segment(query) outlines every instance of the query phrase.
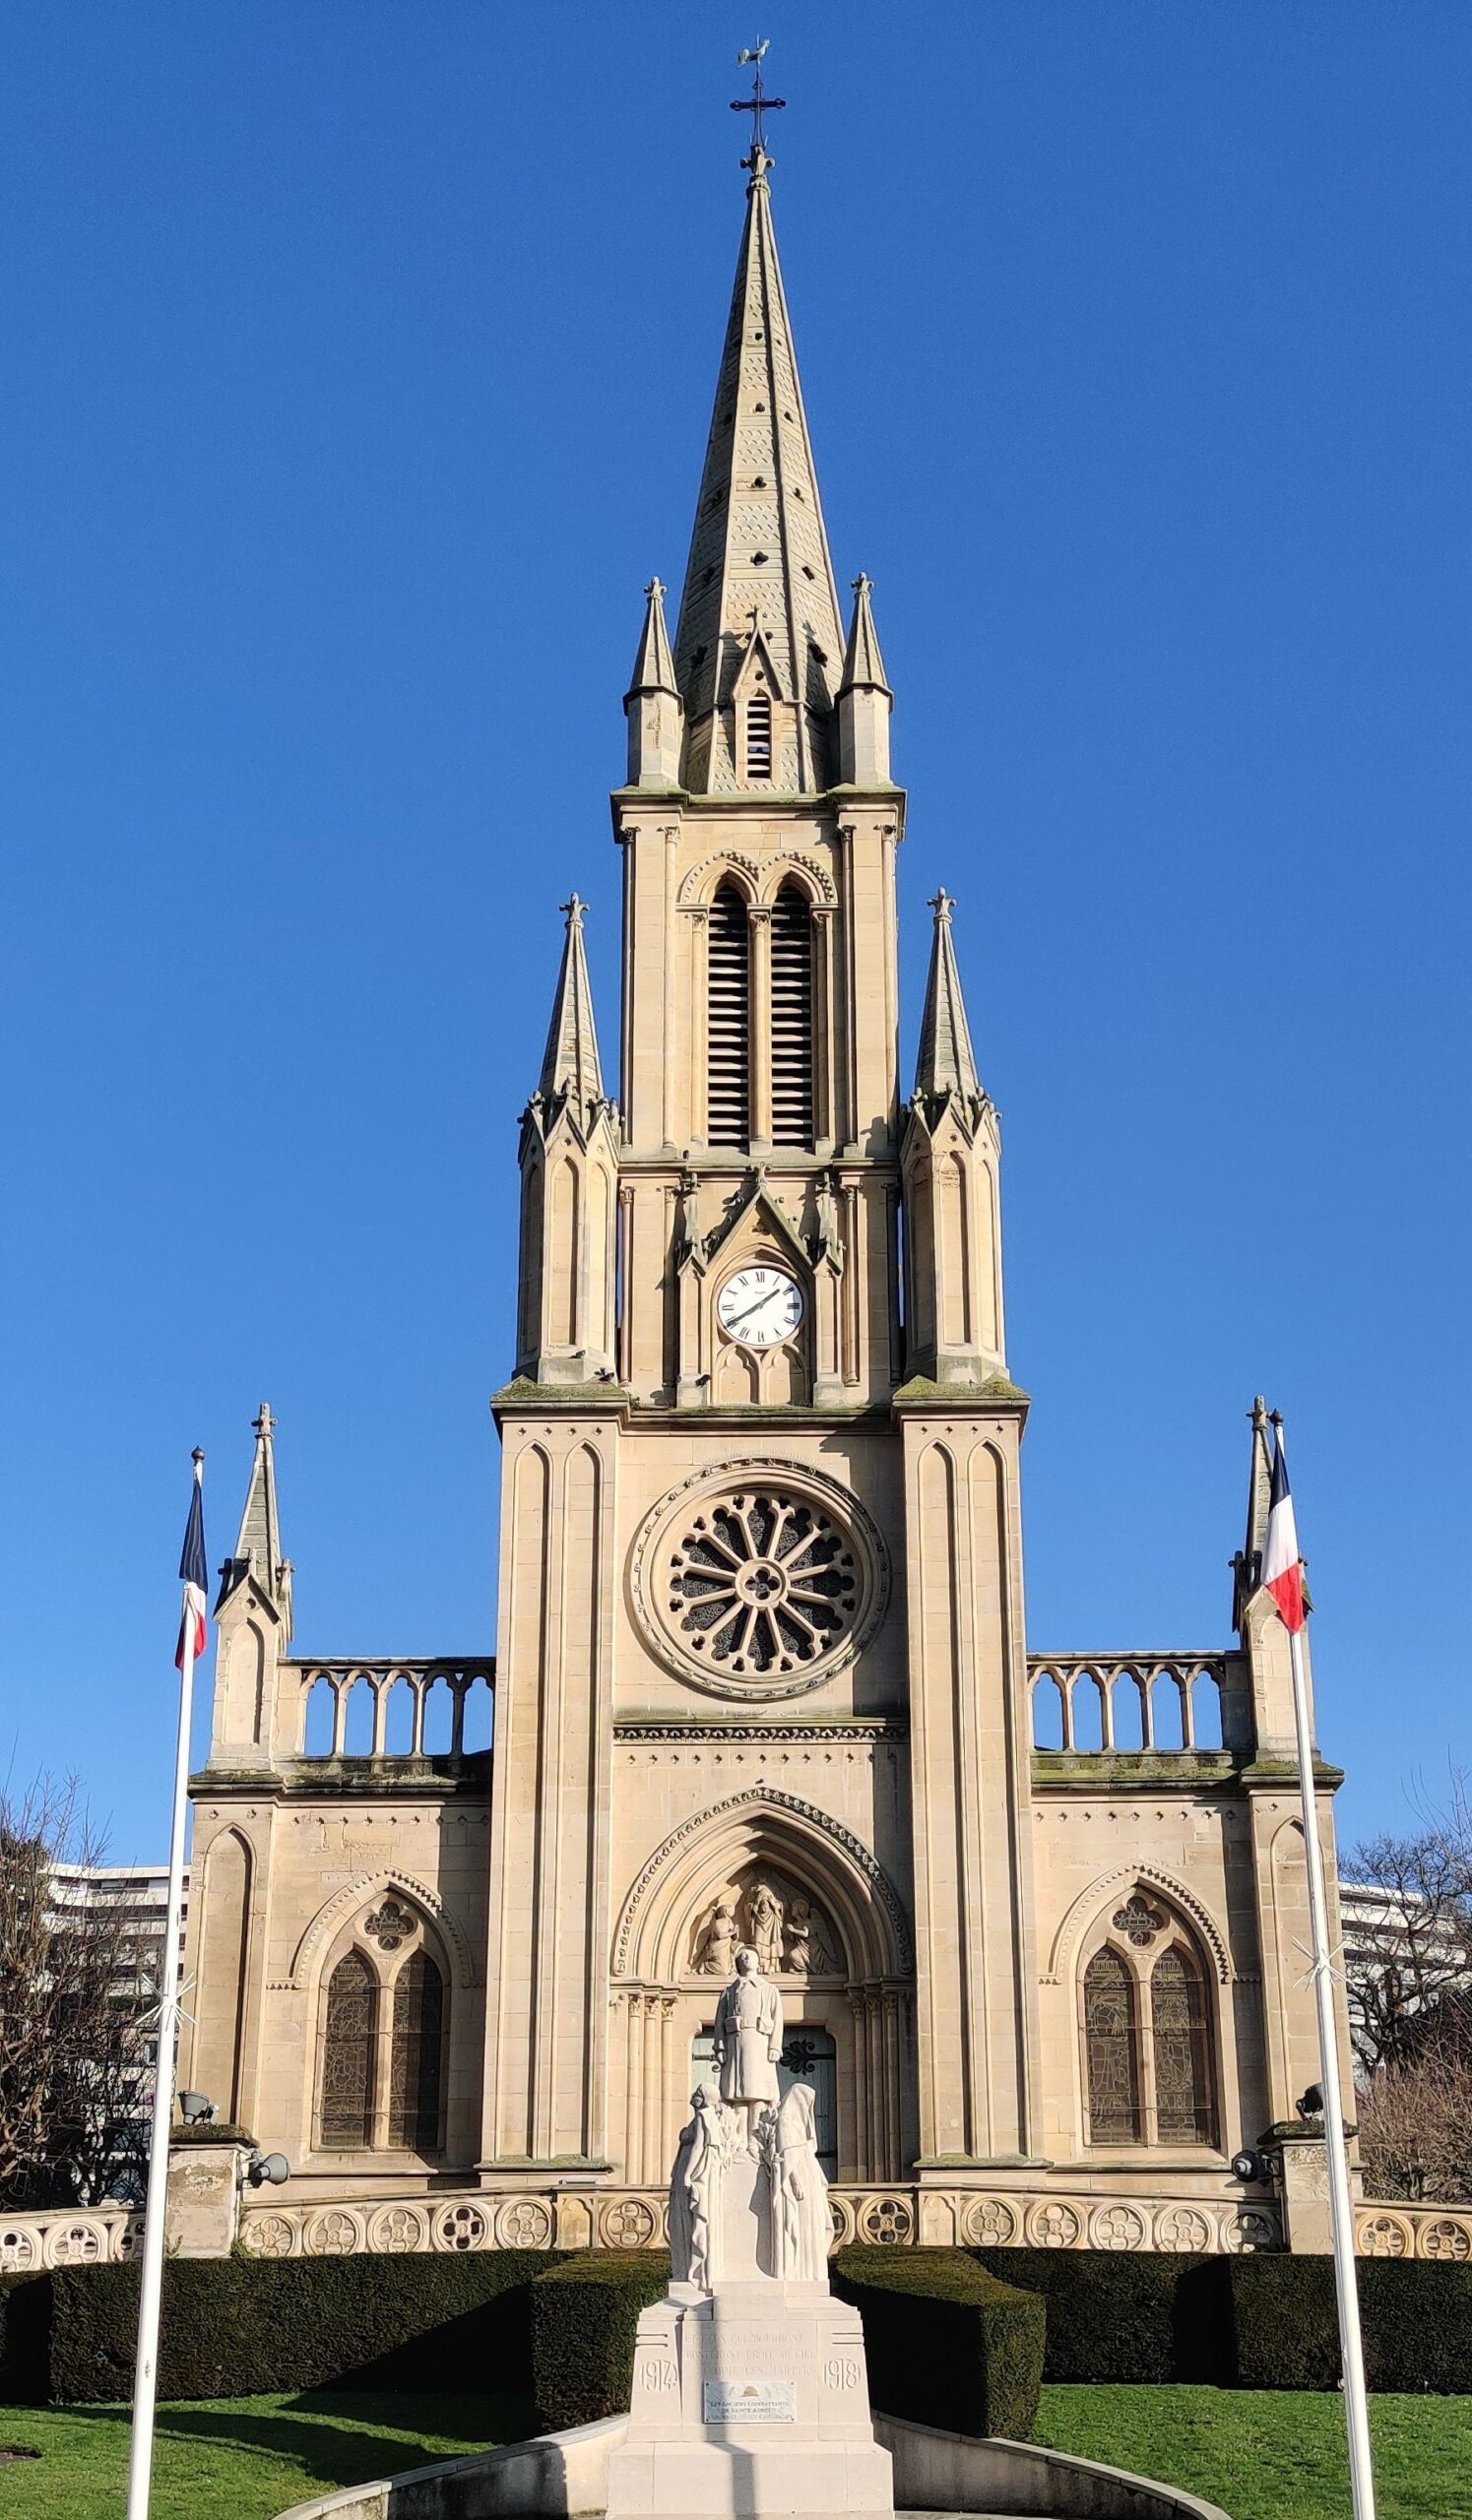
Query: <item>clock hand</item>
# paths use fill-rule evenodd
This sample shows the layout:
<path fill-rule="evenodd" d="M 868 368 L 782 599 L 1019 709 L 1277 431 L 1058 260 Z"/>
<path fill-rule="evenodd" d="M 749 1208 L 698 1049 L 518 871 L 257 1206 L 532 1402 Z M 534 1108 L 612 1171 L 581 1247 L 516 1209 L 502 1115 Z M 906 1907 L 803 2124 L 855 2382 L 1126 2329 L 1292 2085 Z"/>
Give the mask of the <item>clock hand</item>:
<path fill-rule="evenodd" d="M 775 1299 L 772 1293 L 763 1295 L 747 1310 L 726 1325 L 729 1330 L 735 1330 L 752 1320 Z"/>

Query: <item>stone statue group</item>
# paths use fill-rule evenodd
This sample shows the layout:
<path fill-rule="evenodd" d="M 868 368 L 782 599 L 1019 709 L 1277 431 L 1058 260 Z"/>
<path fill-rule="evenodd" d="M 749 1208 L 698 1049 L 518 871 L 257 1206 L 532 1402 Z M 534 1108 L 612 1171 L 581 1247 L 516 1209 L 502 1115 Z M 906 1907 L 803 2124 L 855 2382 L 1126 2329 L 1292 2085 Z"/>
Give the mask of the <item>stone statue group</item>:
<path fill-rule="evenodd" d="M 697 1974 L 728 1979 L 742 1941 L 737 1913 L 745 1909 L 746 1942 L 755 1952 L 763 1976 L 821 1976 L 835 1972 L 839 1966 L 824 1918 L 807 1898 L 793 1894 L 785 1904 L 769 1881 L 758 1880 L 747 1890 L 721 1897 L 697 1933 L 693 1965 Z"/>
<path fill-rule="evenodd" d="M 671 2183 L 670 2234 L 672 2278 L 710 2293 L 724 2276 L 724 2182 L 737 2161 L 755 2159 L 767 2186 L 770 2274 L 782 2281 L 826 2283 L 830 2232 L 827 2183 L 817 2159 L 812 2087 L 797 2082 L 781 2097 L 777 2071 L 783 2039 L 782 2000 L 776 1986 L 762 1974 L 757 1951 L 745 1946 L 736 1952 L 736 1974 L 719 2000 L 714 2039 L 715 2077 L 701 2083 L 692 2097 L 693 2115 L 681 2134 Z"/>

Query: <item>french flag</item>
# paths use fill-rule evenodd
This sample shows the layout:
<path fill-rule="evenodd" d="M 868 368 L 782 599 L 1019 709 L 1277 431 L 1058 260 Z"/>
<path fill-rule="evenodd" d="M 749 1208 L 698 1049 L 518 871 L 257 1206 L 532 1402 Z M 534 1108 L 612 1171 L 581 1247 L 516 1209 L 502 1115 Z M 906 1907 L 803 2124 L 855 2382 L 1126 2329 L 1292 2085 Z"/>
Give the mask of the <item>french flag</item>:
<path fill-rule="evenodd" d="M 194 1456 L 194 1480 L 179 1570 L 184 1589 L 181 1620 L 175 1658 L 176 1669 L 183 1670 L 187 1650 L 191 1663 L 203 1655 L 206 1644 L 206 1608 L 208 1576 L 203 1520 L 202 1495 L 203 1453 L 197 1450 Z"/>
<path fill-rule="evenodd" d="M 1291 1632 L 1303 1629 L 1307 1613 L 1296 1525 L 1281 1428 L 1276 1427 L 1261 1581 L 1272 1596 L 1282 1619 Z"/>

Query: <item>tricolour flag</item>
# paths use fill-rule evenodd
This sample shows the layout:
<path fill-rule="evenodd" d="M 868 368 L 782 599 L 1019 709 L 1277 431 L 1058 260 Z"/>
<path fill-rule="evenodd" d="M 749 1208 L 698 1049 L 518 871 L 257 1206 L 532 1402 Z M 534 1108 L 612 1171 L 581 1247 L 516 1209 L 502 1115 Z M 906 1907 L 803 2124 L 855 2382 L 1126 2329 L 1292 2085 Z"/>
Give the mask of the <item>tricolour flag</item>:
<path fill-rule="evenodd" d="M 1261 1581 L 1272 1595 L 1281 1617 L 1292 1632 L 1303 1628 L 1307 1614 L 1298 1540 L 1281 1428 L 1275 1430 L 1268 1517 Z"/>
<path fill-rule="evenodd" d="M 203 1521 L 202 1496 L 203 1454 L 196 1453 L 194 1461 L 194 1481 L 179 1570 L 184 1589 L 181 1620 L 175 1658 L 176 1668 L 182 1670 L 187 1642 L 191 1658 L 197 1661 L 206 1649 L 206 1609 L 208 1577 Z"/>

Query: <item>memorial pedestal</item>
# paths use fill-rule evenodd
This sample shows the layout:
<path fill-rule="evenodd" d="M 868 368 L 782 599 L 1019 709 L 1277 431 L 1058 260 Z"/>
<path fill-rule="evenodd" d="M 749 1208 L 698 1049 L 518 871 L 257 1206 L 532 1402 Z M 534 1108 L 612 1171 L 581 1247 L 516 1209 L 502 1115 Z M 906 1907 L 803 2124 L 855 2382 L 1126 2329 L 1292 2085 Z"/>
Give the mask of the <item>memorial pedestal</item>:
<path fill-rule="evenodd" d="M 766 2520 L 766 2515 L 802 2514 L 802 2520 L 842 2520 L 852 2514 L 892 2515 L 891 2458 L 872 2438 L 862 2326 L 856 2309 L 832 2298 L 824 2284 L 782 2283 L 758 2274 L 719 2283 L 711 2296 L 681 2284 L 641 2315 L 637 2333 L 630 2423 L 626 2444 L 609 2458 L 608 2520 Z"/>

